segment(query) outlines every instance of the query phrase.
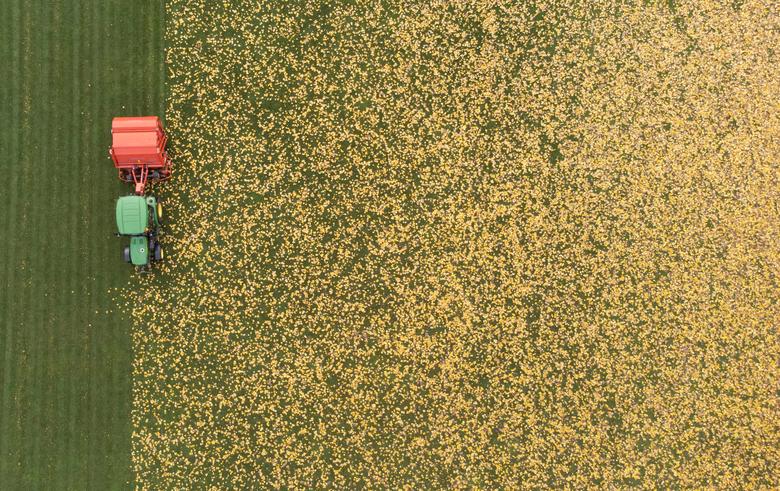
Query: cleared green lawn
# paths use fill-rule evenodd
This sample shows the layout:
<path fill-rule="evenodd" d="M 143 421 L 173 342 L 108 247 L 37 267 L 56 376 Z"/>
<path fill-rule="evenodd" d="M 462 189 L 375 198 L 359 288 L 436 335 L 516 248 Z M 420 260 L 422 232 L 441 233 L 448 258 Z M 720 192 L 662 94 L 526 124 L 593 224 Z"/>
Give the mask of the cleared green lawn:
<path fill-rule="evenodd" d="M 131 347 L 128 321 L 113 310 L 109 289 L 125 285 L 131 270 L 120 262 L 120 243 L 113 235 L 113 201 L 127 189 L 117 181 L 108 156 L 111 116 L 137 114 L 162 114 L 164 82 L 163 53 L 163 2 L 151 0 L 60 0 L 5 0 L 0 3 L 0 57 L 5 68 L 0 83 L 0 176 L 0 228 L 4 236 L 0 265 L 0 489 L 100 489 L 128 487 L 132 479 L 130 460 Z"/>

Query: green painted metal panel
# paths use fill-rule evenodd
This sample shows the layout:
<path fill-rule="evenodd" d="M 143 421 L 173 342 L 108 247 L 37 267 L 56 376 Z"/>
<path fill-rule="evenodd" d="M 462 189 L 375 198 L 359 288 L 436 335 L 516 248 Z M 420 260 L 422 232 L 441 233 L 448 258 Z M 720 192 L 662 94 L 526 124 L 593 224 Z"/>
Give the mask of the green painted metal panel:
<path fill-rule="evenodd" d="M 148 264 L 149 260 L 148 239 L 144 236 L 135 236 L 131 238 L 130 243 L 131 261 L 133 265 L 140 266 Z"/>
<path fill-rule="evenodd" d="M 118 199 L 116 207 L 116 220 L 119 233 L 123 235 L 132 235 L 144 233 L 148 225 L 148 221 L 149 213 L 147 207 L 145 198 L 140 196 L 126 196 Z"/>

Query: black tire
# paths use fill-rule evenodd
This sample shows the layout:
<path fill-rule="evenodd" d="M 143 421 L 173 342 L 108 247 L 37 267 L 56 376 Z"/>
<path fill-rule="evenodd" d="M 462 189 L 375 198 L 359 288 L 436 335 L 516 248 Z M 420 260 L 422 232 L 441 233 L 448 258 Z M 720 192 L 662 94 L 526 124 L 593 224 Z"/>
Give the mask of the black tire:
<path fill-rule="evenodd" d="M 131 261 L 130 247 L 129 246 L 125 246 L 123 250 L 123 260 L 128 263 L 132 262 Z"/>
<path fill-rule="evenodd" d="M 153 250 L 154 258 L 155 261 L 161 261 L 163 258 L 163 253 L 161 245 L 158 243 L 156 243 Z"/>

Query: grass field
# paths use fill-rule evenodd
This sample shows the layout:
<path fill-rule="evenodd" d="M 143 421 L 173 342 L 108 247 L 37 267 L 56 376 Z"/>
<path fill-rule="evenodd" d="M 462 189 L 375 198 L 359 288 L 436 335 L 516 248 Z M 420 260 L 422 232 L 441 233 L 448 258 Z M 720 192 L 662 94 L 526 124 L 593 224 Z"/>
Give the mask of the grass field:
<path fill-rule="evenodd" d="M 114 238 L 113 201 L 127 190 L 119 184 L 107 156 L 111 116 L 146 113 L 161 114 L 164 108 L 163 31 L 163 2 L 151 0 L 6 0 L 0 3 L 0 55 L 4 68 L 0 84 L 0 175 L 0 229 L 4 235 L 0 262 L 0 489 L 107 489 L 127 487 L 132 480 L 130 453 L 131 350 L 129 321 L 115 312 L 108 289 L 125 285 L 130 272 L 120 260 L 118 239 Z"/>
<path fill-rule="evenodd" d="M 169 0 L 166 24 L 168 79 L 167 115 L 178 173 L 167 186 L 169 219 L 165 240 L 170 259 L 134 293 L 117 297 L 134 317 L 133 465 L 139 482 L 153 487 L 455 489 L 721 488 L 778 487 L 780 435 L 776 381 L 780 376 L 776 269 L 780 255 L 778 78 L 777 69 L 778 18 L 770 2 L 558 2 L 399 0 L 377 2 L 259 1 L 194 2 Z"/>
<path fill-rule="evenodd" d="M 780 79 L 777 72 L 780 18 L 769 0 L 617 3 L 580 1 L 390 0 L 366 2 L 234 0 L 159 1 L 2 2 L 0 55 L 12 75 L 1 80 L 0 228 L 5 239 L 0 261 L 0 489 L 211 488 L 471 489 L 780 488 L 780 355 L 778 283 L 780 260 Z M 117 182 L 106 155 L 111 116 L 165 113 L 176 174 L 166 185 L 165 261 L 150 275 L 134 276 L 119 259 L 120 243 L 113 236 L 113 201 L 128 190 Z"/>

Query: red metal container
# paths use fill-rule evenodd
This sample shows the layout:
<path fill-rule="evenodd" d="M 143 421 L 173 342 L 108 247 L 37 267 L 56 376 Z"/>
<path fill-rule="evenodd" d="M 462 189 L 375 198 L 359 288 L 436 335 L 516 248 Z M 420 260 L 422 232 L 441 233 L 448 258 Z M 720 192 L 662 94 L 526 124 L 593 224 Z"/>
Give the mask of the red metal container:
<path fill-rule="evenodd" d="M 112 122 L 112 145 L 109 150 L 110 155 L 119 173 L 120 180 L 134 183 L 136 194 L 143 195 L 147 181 L 157 182 L 169 178 L 171 174 L 171 162 L 166 150 L 167 136 L 159 118 L 154 115 L 144 117 L 115 117 Z"/>

